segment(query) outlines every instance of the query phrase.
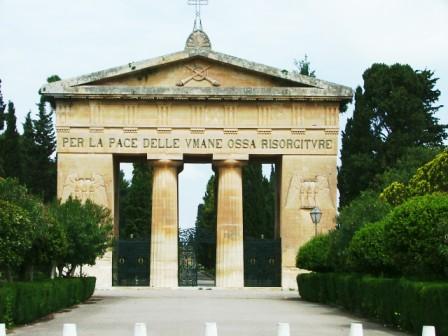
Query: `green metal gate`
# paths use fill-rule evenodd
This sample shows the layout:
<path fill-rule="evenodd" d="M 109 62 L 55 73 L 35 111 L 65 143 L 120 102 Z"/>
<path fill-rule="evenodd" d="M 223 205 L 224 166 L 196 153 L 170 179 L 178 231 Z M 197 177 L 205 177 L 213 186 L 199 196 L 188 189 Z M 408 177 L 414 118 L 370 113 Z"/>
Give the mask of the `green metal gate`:
<path fill-rule="evenodd" d="M 150 244 L 149 240 L 117 240 L 114 245 L 113 262 L 114 268 L 113 273 L 113 286 L 149 286 L 150 269 L 149 265 L 150 263 L 149 259 L 150 255 Z"/>
<path fill-rule="evenodd" d="M 244 277 L 245 287 L 281 287 L 281 240 L 255 239 L 247 238 L 244 242 Z"/>
<path fill-rule="evenodd" d="M 194 228 L 188 229 L 180 230 L 179 235 L 179 252 L 178 285 L 182 287 L 193 287 L 197 286 L 198 282 L 198 273 L 197 252 L 196 235 L 196 231 Z"/>

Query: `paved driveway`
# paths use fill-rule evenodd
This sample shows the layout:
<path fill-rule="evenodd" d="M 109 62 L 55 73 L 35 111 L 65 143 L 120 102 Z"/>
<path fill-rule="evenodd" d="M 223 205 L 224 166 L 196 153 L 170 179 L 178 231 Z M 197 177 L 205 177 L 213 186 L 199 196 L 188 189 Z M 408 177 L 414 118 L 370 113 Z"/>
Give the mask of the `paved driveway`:
<path fill-rule="evenodd" d="M 276 323 L 281 322 L 289 322 L 291 327 L 291 336 L 347 335 L 350 322 L 360 320 L 337 309 L 309 303 L 300 300 L 295 292 L 283 292 L 279 290 L 216 290 L 183 289 L 175 290 L 135 289 L 127 288 L 104 291 L 97 291 L 90 301 L 68 311 L 55 314 L 53 319 L 36 323 L 31 326 L 20 327 L 14 330 L 14 335 L 51 336 L 62 336 L 62 323 L 76 323 L 78 327 L 78 336 L 133 336 L 133 324 L 138 321 L 147 323 L 149 336 L 203 336 L 205 322 L 218 322 L 218 336 L 276 336 Z M 361 320 L 365 325 L 365 336 L 400 335 L 404 334 L 386 329 L 377 324 L 368 323 Z"/>

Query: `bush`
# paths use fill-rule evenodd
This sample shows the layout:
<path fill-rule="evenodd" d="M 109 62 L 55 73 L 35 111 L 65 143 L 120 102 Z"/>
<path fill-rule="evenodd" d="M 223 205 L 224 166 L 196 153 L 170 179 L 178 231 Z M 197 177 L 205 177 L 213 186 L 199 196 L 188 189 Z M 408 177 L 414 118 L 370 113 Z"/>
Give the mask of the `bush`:
<path fill-rule="evenodd" d="M 410 281 L 405 279 L 387 278 L 378 278 L 369 276 L 329 273 L 300 274 L 297 279 L 300 295 L 304 300 L 321 303 L 334 304 L 345 308 L 354 313 L 377 320 L 387 325 L 410 331 L 417 334 L 421 333 L 423 325 L 434 325 L 438 335 L 448 335 L 448 311 L 445 306 L 448 301 L 448 283 Z"/>
<path fill-rule="evenodd" d="M 325 234 L 323 235 L 319 235 L 315 237 L 309 241 L 299 249 L 296 260 L 296 264 L 299 268 L 308 270 L 313 271 L 321 272 L 325 272 L 334 271 L 328 260 L 328 253 L 329 253 L 331 234 Z"/>
<path fill-rule="evenodd" d="M 444 194 L 436 194 L 416 197 L 395 208 L 385 220 L 385 242 L 387 250 L 394 266 L 401 274 L 421 277 L 436 276 L 442 277 L 448 264 L 448 244 L 445 238 L 448 232 L 448 195 Z"/>
<path fill-rule="evenodd" d="M 9 202 L 0 200 L 0 270 L 3 270 L 7 272 L 8 280 L 12 280 L 12 275 L 15 269 L 24 262 L 25 255 L 31 248 L 33 240 L 33 229 L 29 213 L 20 207 Z"/>
<path fill-rule="evenodd" d="M 70 279 L 60 279 L 30 282 L 22 282 L 10 283 L 0 286 L 0 323 L 6 323 L 8 327 L 28 323 L 49 314 L 82 302 L 90 298 L 94 291 L 96 278 L 72 278 Z"/>
<path fill-rule="evenodd" d="M 76 199 L 69 198 L 65 203 L 56 203 L 51 207 L 51 212 L 55 219 L 62 226 L 67 237 L 67 249 L 62 261 L 58 266 L 61 274 L 65 268 L 65 276 L 71 276 L 76 267 L 85 264 L 94 265 L 97 257 L 104 255 L 109 244 L 112 230 L 110 211 L 105 208 L 95 204 L 89 200 L 84 203 Z"/>
<path fill-rule="evenodd" d="M 0 179 L 0 199 L 16 205 L 27 211 L 31 220 L 31 226 L 29 229 L 32 233 L 32 245 L 22 257 L 24 263 L 16 263 L 16 274 L 23 278 L 33 279 L 33 267 L 39 267 L 46 270 L 46 276 L 49 277 L 51 264 L 56 264 L 63 256 L 67 247 L 67 239 L 64 231 L 60 224 L 49 214 L 47 209 L 39 199 L 29 193 L 26 187 L 19 184 L 17 180 L 8 178 L 6 179 Z"/>
<path fill-rule="evenodd" d="M 384 221 L 380 221 L 380 222 L 368 224 L 355 233 L 347 251 L 347 261 L 349 267 L 352 271 L 369 274 L 377 274 L 392 273 L 392 265 L 386 249 L 384 241 L 385 227 Z"/>
<path fill-rule="evenodd" d="M 388 204 L 380 200 L 377 193 L 370 191 L 365 191 L 348 205 L 342 208 L 337 220 L 338 224 L 338 230 L 335 231 L 331 244 L 329 255 L 330 262 L 334 267 L 336 269 L 343 270 L 347 270 L 347 259 L 346 250 L 355 232 L 368 223 L 377 222 L 390 212 L 391 208 Z"/>

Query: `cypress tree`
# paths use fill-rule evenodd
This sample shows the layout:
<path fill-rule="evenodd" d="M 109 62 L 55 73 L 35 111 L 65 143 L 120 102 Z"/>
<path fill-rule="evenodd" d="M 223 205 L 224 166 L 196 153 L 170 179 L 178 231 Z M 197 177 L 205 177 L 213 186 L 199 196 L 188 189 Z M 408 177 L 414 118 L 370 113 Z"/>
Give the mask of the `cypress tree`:
<path fill-rule="evenodd" d="M 33 122 L 31 118 L 31 111 L 27 115 L 23 124 L 23 133 L 21 137 L 22 163 L 23 178 L 23 182 L 33 194 L 40 194 L 40 190 L 36 188 L 36 182 L 39 177 L 39 171 L 38 160 L 36 160 L 36 155 L 38 152 L 37 146 L 35 140 L 35 134 L 34 129 Z"/>
<path fill-rule="evenodd" d="M 4 129 L 5 115 L 5 111 L 6 105 L 4 102 L 4 101 L 1 89 L 1 84 L 2 82 L 0 78 L 0 130 L 2 130 Z"/>
<path fill-rule="evenodd" d="M 0 131 L 4 129 L 5 113 L 6 104 L 4 102 L 2 93 L 1 88 L 1 79 L 0 82 Z M 4 176 L 5 174 L 5 172 L 3 166 L 3 160 L 1 148 L 3 148 L 3 143 L 2 136 L 0 136 L 0 176 Z"/>
<path fill-rule="evenodd" d="M 119 237 L 125 240 L 128 236 L 126 231 L 129 200 L 128 196 L 129 192 L 130 184 L 125 178 L 124 172 L 121 169 L 119 172 L 119 186 L 118 184 L 119 192 Z"/>
<path fill-rule="evenodd" d="M 244 231 L 245 237 L 271 239 L 274 237 L 275 211 L 275 188 L 274 181 L 270 182 L 263 174 L 262 169 L 262 164 L 256 163 L 251 163 L 243 168 L 243 209 Z"/>
<path fill-rule="evenodd" d="M 198 240 L 198 255 L 199 263 L 208 269 L 212 269 L 215 267 L 216 255 L 216 250 L 215 252 L 217 214 L 216 203 L 216 176 L 212 175 L 208 181 L 205 194 L 203 198 L 203 203 L 199 204 L 195 226 L 196 228 L 196 236 Z"/>
<path fill-rule="evenodd" d="M 121 232 L 123 238 L 130 238 L 131 236 L 136 239 L 148 239 L 150 235 L 152 208 L 152 170 L 149 166 L 146 161 L 134 163 L 133 177 L 124 203 L 123 215 L 125 216 L 125 224 Z"/>
<path fill-rule="evenodd" d="M 37 119 L 33 121 L 33 127 L 35 147 L 33 158 L 37 167 L 36 175 L 32 183 L 31 189 L 42 197 L 45 201 L 49 201 L 55 197 L 56 191 L 56 162 L 52 157 L 56 148 L 56 140 L 52 117 L 53 113 L 53 109 L 51 105 L 48 112 L 48 102 L 45 97 L 41 96 L 38 106 L 38 112 Z"/>
<path fill-rule="evenodd" d="M 15 113 L 15 108 L 13 103 L 10 100 L 8 103 L 8 111 L 6 115 L 6 129 L 2 137 L 2 142 L 1 147 L 3 162 L 3 167 L 4 173 L 6 177 L 14 177 L 20 180 L 22 179 L 22 168 L 20 142 L 20 136 L 17 130 L 16 124 L 17 120 Z"/>

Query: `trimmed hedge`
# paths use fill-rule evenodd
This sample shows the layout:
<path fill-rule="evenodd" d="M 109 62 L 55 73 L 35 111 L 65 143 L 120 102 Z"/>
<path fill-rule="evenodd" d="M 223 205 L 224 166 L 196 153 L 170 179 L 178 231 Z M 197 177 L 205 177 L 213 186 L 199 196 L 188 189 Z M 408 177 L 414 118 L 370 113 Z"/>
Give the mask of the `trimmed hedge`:
<path fill-rule="evenodd" d="M 95 288 L 96 278 L 69 278 L 67 279 L 59 279 L 31 282 L 25 282 L 7 283 L 0 286 L 0 323 L 6 323 L 8 327 L 28 323 L 52 313 L 71 306 L 75 305 L 84 301 L 91 297 Z"/>
<path fill-rule="evenodd" d="M 437 335 L 448 335 L 448 310 L 446 306 L 448 299 L 448 282 L 427 282 L 413 281 L 405 279 L 383 278 L 350 274 L 324 273 L 300 274 L 297 279 L 300 295 L 304 300 L 321 303 L 338 305 L 354 313 L 380 321 L 385 324 L 415 333 L 420 335 L 423 325 L 432 325 L 436 327 Z"/>

